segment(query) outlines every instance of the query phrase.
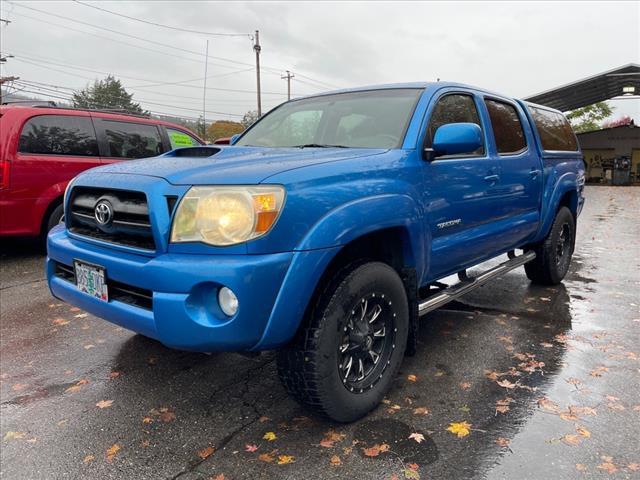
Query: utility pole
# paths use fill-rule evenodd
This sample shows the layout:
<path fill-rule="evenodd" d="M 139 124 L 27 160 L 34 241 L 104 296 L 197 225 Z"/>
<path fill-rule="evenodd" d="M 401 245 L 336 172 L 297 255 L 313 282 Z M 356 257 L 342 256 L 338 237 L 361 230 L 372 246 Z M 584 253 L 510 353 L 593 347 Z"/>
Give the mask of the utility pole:
<path fill-rule="evenodd" d="M 282 75 L 280 79 L 286 79 L 287 81 L 287 96 L 288 100 L 291 100 L 291 79 L 296 77 L 288 70 L 286 70 L 286 75 Z"/>
<path fill-rule="evenodd" d="M 20 77 L 14 76 L 9 76 L 7 77 L 0 77 L 0 104 L 2 104 L 2 85 L 6 83 L 12 82 L 16 80 L 19 80 Z"/>
<path fill-rule="evenodd" d="M 261 93 L 260 70 L 260 57 L 261 47 L 259 41 L 259 32 L 257 29 L 255 32 L 255 42 L 253 48 L 256 54 L 256 68 L 257 90 L 257 106 L 258 118 L 260 118 L 262 110 L 261 103 Z"/>
<path fill-rule="evenodd" d="M 207 40 L 206 43 L 205 66 L 204 80 L 203 91 L 203 127 L 202 138 L 206 140 L 206 132 L 207 128 L 206 127 L 206 89 L 208 69 L 208 58 L 209 40 Z"/>

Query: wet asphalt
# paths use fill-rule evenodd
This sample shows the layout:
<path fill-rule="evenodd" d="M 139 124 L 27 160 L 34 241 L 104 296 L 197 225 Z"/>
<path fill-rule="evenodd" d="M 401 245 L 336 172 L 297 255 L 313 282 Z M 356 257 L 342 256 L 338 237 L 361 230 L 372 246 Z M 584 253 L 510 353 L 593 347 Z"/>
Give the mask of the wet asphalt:
<path fill-rule="evenodd" d="M 571 270 L 563 285 L 551 288 L 530 286 L 521 268 L 422 319 L 418 353 L 405 359 L 393 389 L 383 404 L 364 419 L 350 425 L 337 425 L 314 417 L 287 396 L 277 378 L 272 352 L 251 358 L 229 353 L 208 355 L 174 351 L 52 299 L 43 280 L 43 256 L 38 245 L 20 241 L 2 242 L 0 289 L 0 477 L 5 479 L 112 478 L 179 479 L 290 478 L 442 479 L 459 478 L 516 479 L 640 478 L 640 188 L 586 187 L 587 204 L 578 224 L 578 241 Z M 468 435 L 460 437 L 446 429 L 454 423 L 468 422 Z"/>

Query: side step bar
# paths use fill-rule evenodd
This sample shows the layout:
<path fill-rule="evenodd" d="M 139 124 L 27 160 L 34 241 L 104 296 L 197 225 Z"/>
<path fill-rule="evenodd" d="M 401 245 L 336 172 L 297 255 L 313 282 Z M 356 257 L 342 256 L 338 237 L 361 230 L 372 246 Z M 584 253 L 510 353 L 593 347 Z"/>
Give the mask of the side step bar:
<path fill-rule="evenodd" d="M 535 259 L 536 255 L 534 251 L 530 251 L 518 256 L 511 250 L 508 254 L 509 260 L 474 277 L 468 277 L 465 269 L 458 273 L 460 283 L 449 287 L 419 302 L 419 315 L 421 316 L 450 302 L 493 279 L 525 264 Z"/>

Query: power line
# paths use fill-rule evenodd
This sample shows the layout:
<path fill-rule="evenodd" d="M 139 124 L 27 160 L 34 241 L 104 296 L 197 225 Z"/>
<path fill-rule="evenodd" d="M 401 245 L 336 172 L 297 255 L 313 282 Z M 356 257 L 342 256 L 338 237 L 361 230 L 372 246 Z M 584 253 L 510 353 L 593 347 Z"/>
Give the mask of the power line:
<path fill-rule="evenodd" d="M 40 65 L 40 63 L 78 70 L 88 71 L 94 73 L 98 73 L 104 75 L 115 75 L 119 77 L 148 82 L 154 82 L 154 80 L 126 75 L 115 72 L 109 72 L 91 69 L 83 67 L 67 64 L 49 61 L 23 55 L 17 55 L 14 60 L 19 61 L 43 68 L 48 69 L 69 75 L 84 78 L 90 80 L 94 80 L 94 78 L 83 76 L 53 68 L 46 65 Z M 252 90 L 232 89 L 217 87 L 207 87 L 208 90 L 212 90 L 230 92 L 255 94 L 257 92 Z M 187 88 L 194 88 L 199 90 L 202 88 L 195 85 L 180 85 L 175 85 L 175 86 Z M 280 92 L 261 92 L 264 94 L 284 96 L 287 94 Z M 25 60 L 25 58 L 35 60 L 33 61 Z M 140 88 L 139 86 L 135 88 Z"/>
<path fill-rule="evenodd" d="M 190 33 L 200 34 L 210 36 L 239 37 L 251 37 L 251 34 L 247 33 L 217 33 L 200 31 L 181 28 L 149 21 L 130 16 L 109 10 L 78 0 L 73 0 L 78 4 L 108 13 L 114 15 L 147 24 L 168 29 Z"/>

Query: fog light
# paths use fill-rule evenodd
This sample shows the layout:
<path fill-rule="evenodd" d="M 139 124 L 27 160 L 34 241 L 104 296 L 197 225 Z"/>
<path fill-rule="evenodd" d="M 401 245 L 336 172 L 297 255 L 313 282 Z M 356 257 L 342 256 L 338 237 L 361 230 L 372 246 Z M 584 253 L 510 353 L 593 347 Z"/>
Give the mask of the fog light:
<path fill-rule="evenodd" d="M 219 291 L 218 296 L 218 301 L 221 309 L 227 316 L 231 316 L 235 315 L 238 309 L 239 303 L 237 298 L 234 292 L 230 289 L 226 287 L 222 287 Z"/>

